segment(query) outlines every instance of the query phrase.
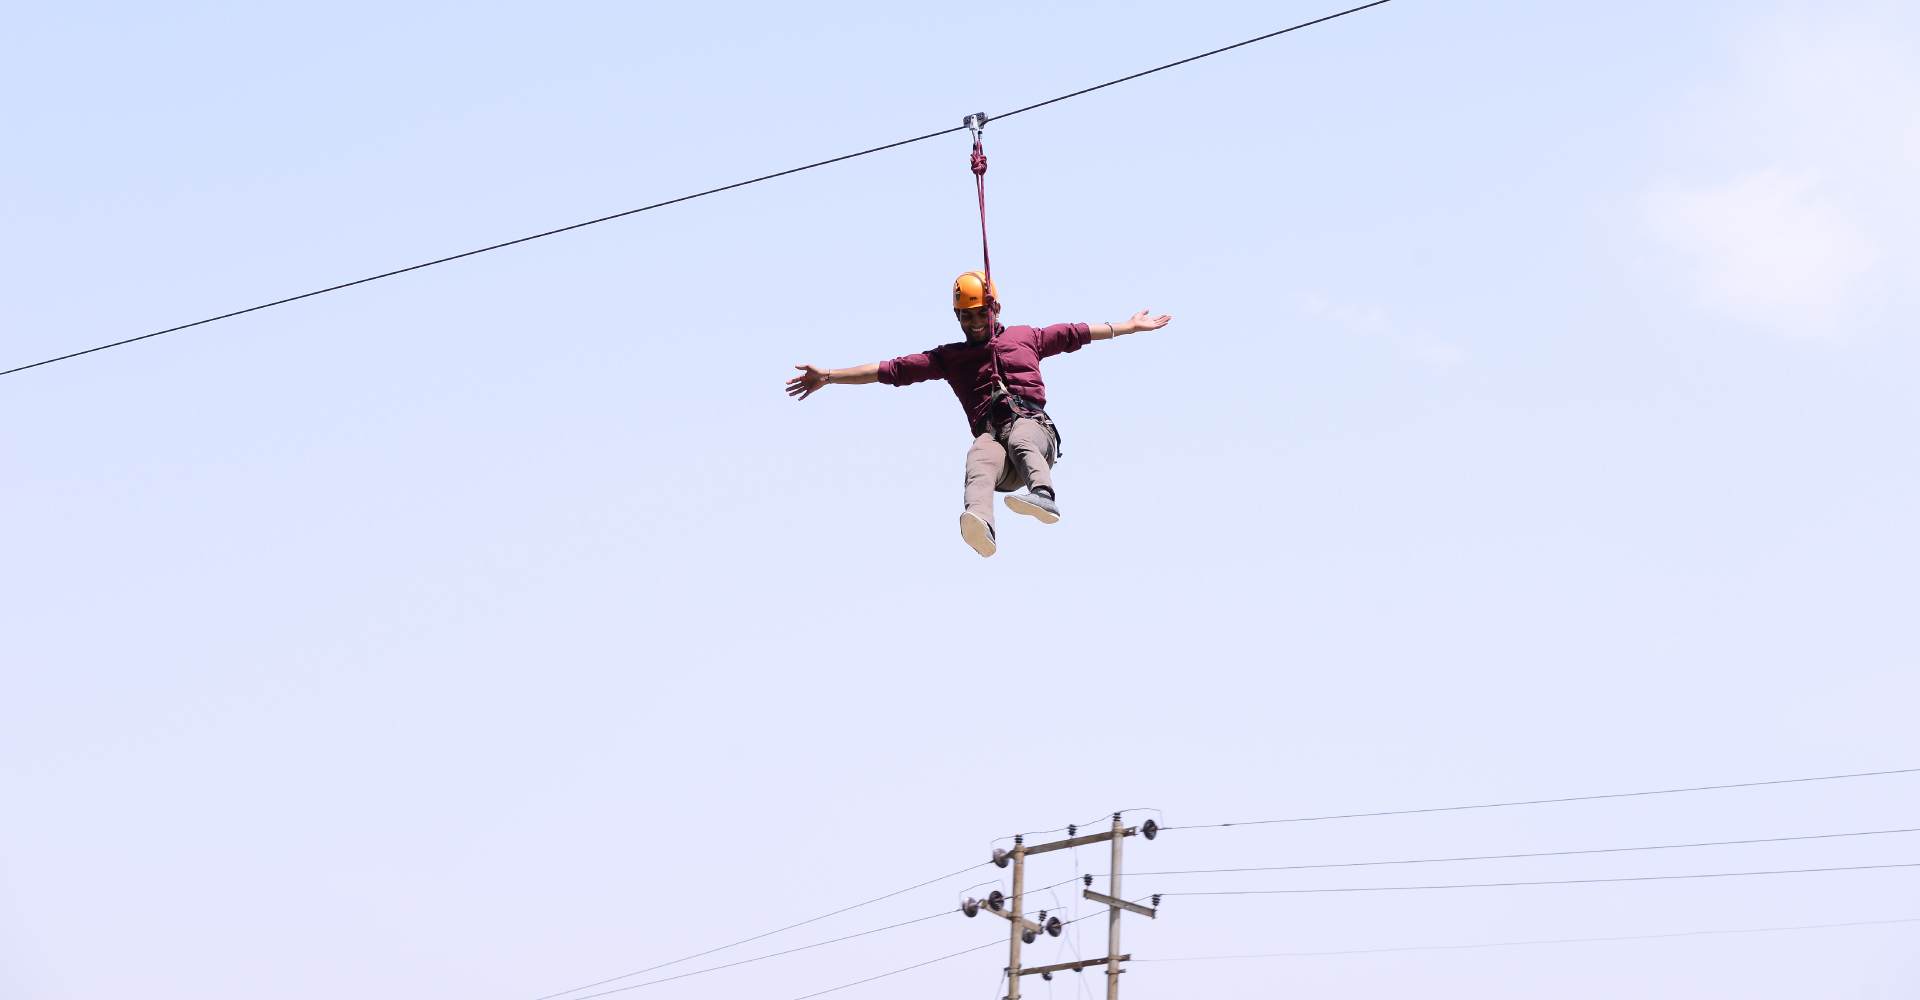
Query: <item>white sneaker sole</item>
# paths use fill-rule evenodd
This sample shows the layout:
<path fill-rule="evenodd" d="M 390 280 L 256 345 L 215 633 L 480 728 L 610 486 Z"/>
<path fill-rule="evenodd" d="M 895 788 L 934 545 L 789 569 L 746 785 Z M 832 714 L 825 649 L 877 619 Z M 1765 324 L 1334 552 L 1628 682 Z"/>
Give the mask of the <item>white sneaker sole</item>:
<path fill-rule="evenodd" d="M 997 550 L 997 546 L 993 538 L 991 529 L 982 518 L 969 511 L 961 513 L 960 526 L 963 538 L 981 557 L 991 557 Z"/>
<path fill-rule="evenodd" d="M 1019 495 L 1008 495 L 1004 500 L 1006 507 L 1015 512 L 1035 517 L 1043 523 L 1050 524 L 1057 523 L 1060 519 L 1059 515 L 1046 510 L 1029 502 Z"/>

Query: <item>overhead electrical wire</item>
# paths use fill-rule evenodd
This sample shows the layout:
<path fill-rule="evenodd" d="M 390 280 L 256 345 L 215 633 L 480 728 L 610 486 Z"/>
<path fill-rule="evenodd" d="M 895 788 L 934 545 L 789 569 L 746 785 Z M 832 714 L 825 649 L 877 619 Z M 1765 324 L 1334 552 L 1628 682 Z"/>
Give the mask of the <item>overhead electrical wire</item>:
<path fill-rule="evenodd" d="M 1826 929 L 1920 922 L 1919 917 L 1828 924 L 1683 932 L 1665 934 L 1448 945 L 1420 946 L 1335 951 L 1154 958 L 1135 958 L 1133 962 L 1161 962 L 1353 955 L 1438 950 L 1462 950 L 1486 948 L 1660 939 L 1667 938 Z M 1004 944 L 1000 939 L 859 980 L 796 997 L 791 1000 L 807 1000 Z"/>
<path fill-rule="evenodd" d="M 725 945 L 608 979 L 547 995 L 537 1000 L 549 1000 L 685 962 L 813 923 L 906 893 L 960 875 L 992 863 L 988 861 L 878 897 Z"/>
<path fill-rule="evenodd" d="M 1920 862 L 1799 869 L 1650 876 L 1434 885 L 1348 887 L 1164 892 L 1157 894 L 1165 897 L 1180 896 L 1227 896 L 1430 890 L 1636 882 L 1855 871 L 1920 867 Z"/>
<path fill-rule="evenodd" d="M 0 371 L 0 375 L 7 375 L 192 328 L 486 253 L 700 198 L 963 131 L 966 126 L 956 126 L 716 187 L 619 212 L 348 281 L 124 339 Z M 1013 116 L 1319 24 L 1387 3 L 1390 0 L 1374 0 L 1368 3 L 1042 101 L 994 116 L 988 120 Z"/>
<path fill-rule="evenodd" d="M 864 979 L 797 997 L 793 1000 L 806 1000 L 844 989 L 885 978 L 968 954 L 1004 944 L 1004 941 L 997 939 L 988 943 L 884 973 Z"/>
<path fill-rule="evenodd" d="M 1920 773 L 1920 767 L 1889 770 L 1809 777 L 1642 791 L 1424 808 L 1286 818 L 1280 819 L 1162 827 L 1162 831 L 1218 828 L 1393 816 L 1591 801 L 1721 790 Z"/>
<path fill-rule="evenodd" d="M 1918 827 L 1884 830 L 1709 842 L 1595 849 L 1418 859 L 1199 870 L 1126 872 L 1126 876 L 1174 875 L 1306 870 L 1378 866 L 1552 857 L 1790 842 L 1920 832 Z"/>
<path fill-rule="evenodd" d="M 1308 817 L 1235 823 L 1197 825 L 1177 827 L 1160 827 L 1163 831 L 1181 829 L 1215 829 L 1224 827 L 1356 818 L 1364 818 L 1437 812 L 1585 801 L 1743 788 L 1916 773 L 1920 773 L 1920 767 L 1855 773 L 1682 788 L 1568 797 L 1483 804 Z M 1450 861 L 1495 860 L 1501 859 L 1685 848 L 1689 847 L 1726 846 L 1754 843 L 1761 843 L 1912 832 L 1920 832 L 1920 828 L 1778 838 L 1642 847 L 1508 855 L 1370 862 L 1319 865 L 1281 866 L 1265 868 L 1201 870 L 1177 872 L 1150 872 L 1128 873 L 1139 876 L 1152 875 L 1197 874 L 1251 871 L 1372 866 L 1377 865 L 1431 863 Z M 553 1000 L 610 983 L 655 971 L 790 930 L 900 895 L 974 870 L 993 863 L 986 861 L 937 878 L 863 902 L 731 943 L 636 971 L 545 996 L 536 1000 Z M 1553 882 L 1495 883 L 1467 886 L 1429 886 L 1294 890 L 1273 890 L 1212 893 L 1164 893 L 1161 895 L 1208 895 L 1362 891 L 1381 891 L 1381 889 L 1468 888 L 1520 885 L 1573 884 L 1586 882 L 1659 880 L 1663 879 L 1725 877 L 1749 874 L 1784 874 L 1822 871 L 1861 870 L 1857 868 L 1836 868 L 1770 872 L 1736 873 L 1678 876 L 1662 876 L 1634 879 L 1613 879 L 1573 880 Z M 745 961 L 755 961 L 847 939 L 840 938 Z M 892 925 L 848 937 L 857 937 L 902 925 Z M 1043 891 L 1078 879 L 1068 880 L 1028 892 Z M 1865 868 L 1913 867 L 1909 865 L 1887 865 L 1883 866 L 1861 866 Z M 746 963 L 742 962 L 716 967 L 710 971 Z M 1062 922 L 1072 925 L 1085 917 Z M 571 997 L 570 1000 L 587 1000 L 583 997 Z"/>
<path fill-rule="evenodd" d="M 927 921 L 960 911 L 952 908 L 945 908 L 935 913 L 901 922 L 846 935 L 840 937 L 750 958 L 681 974 L 666 977 L 646 982 L 619 987 L 599 993 L 589 994 L 583 996 L 571 997 L 570 1000 L 589 1000 L 593 997 L 600 997 L 628 991 L 644 987 L 678 980 L 748 964 L 812 949 L 841 942 Z M 637 972 L 566 991 L 559 994 L 554 994 L 547 998 L 541 998 L 541 1000 L 550 1000 L 554 997 L 559 997 L 577 993 L 581 990 L 590 989 L 636 975 L 643 973 Z M 1074 882 L 1080 881 L 1082 877 L 1077 875 L 1072 878 L 1049 885 L 1023 891 L 1027 895 L 1047 891 Z M 862 903 L 824 916 L 830 916 L 850 910 L 867 904 Z M 905 892 L 931 883 L 924 883 L 899 892 Z M 701 954 L 707 954 L 734 946 L 730 945 Z M 803 923 L 811 923 L 825 917 L 817 917 Z M 758 937 L 764 937 L 781 931 L 772 931 Z M 797 924 L 781 930 L 786 930 L 802 925 Z M 677 964 L 685 958 L 665 965 Z M 653 967 L 655 969 L 662 968 L 666 965 Z M 1064 925 L 1073 921 L 1063 921 Z M 890 895 L 900 895 L 898 892 Z M 878 899 L 883 899 L 891 897 L 881 897 Z M 759 938 L 754 938 L 747 941 L 755 940 Z M 641 970 L 644 972 L 653 970 Z M 873 903 L 879 900 L 872 900 Z"/>
<path fill-rule="evenodd" d="M 1005 944 L 1005 939 L 998 939 L 988 943 L 898 969 L 875 976 L 797 997 L 792 1000 L 805 1000 L 895 975 L 964 955 Z M 1093 916 L 1101 916 L 1105 914 L 1095 914 L 1076 919 L 1089 919 Z M 1070 922 L 1063 920 L 1063 925 Z"/>
<path fill-rule="evenodd" d="M 1169 962 L 1360 955 L 1407 952 L 1461 950 L 1526 946 L 1633 941 L 1719 935 L 1749 934 L 1890 925 L 1920 922 L 1920 917 L 1812 925 L 1709 930 L 1655 934 L 1443 945 L 1414 946 L 1347 950 L 1154 958 L 1134 958 L 1133 962 Z"/>
<path fill-rule="evenodd" d="M 1186 896 L 1250 895 L 1478 888 L 1610 883 L 1814 873 L 1920 867 L 1920 863 L 1893 864 L 1723 873 L 1437 885 L 1157 893 L 1163 897 Z M 1920 827 L 1885 830 L 1636 847 L 1443 858 L 1250 868 L 1128 873 L 1138 876 L 1276 871 L 1525 858 L 1772 843 L 1920 832 Z M 1633 940 L 1707 935 L 1814 929 L 1912 922 L 1920 918 L 1904 918 L 1895 920 L 1633 936 L 1339 951 L 1159 959 L 1168 961 L 1359 954 Z M 797 952 L 928 920 L 951 911 L 708 969 L 577 998 L 585 1000 Z M 831 992 L 992 946 L 985 945 L 822 992 Z M 1026 895 L 1047 891 L 1082 879 L 1078 877 L 1024 891 Z M 1063 925 L 1076 924 L 1099 913 L 1063 921 Z"/>
<path fill-rule="evenodd" d="M 1612 942 L 1682 938 L 1703 936 L 1782 932 L 1920 923 L 1920 917 L 1811 925 L 1710 930 L 1655 934 L 1443 945 L 1436 945 L 1326 951 L 1153 958 L 1136 958 L 1134 962 L 1172 962 L 1355 955 Z M 1001 945 L 1004 941 L 997 940 L 866 978 L 796 997 L 792 1000 L 807 1000 Z M 1916 867 L 1920 865 L 1879 865 L 1839 868 L 1649 877 L 1656 879 L 1727 877 L 1738 875 L 1784 874 L 1829 871 L 1861 870 L 1871 868 Z M 1638 881 L 1648 879 L 1599 879 L 1549 882 L 1497 883 L 1467 886 L 1382 887 L 1387 888 L 1461 888 L 1518 885 L 1547 885 L 1591 882 Z M 1364 889 L 1278 890 L 1284 892 L 1369 891 Z M 1221 893 L 1161 893 L 1162 896 L 1183 895 L 1217 895 Z M 1073 923 L 1103 915 L 1096 913 L 1064 923 Z"/>
<path fill-rule="evenodd" d="M 1084 899 L 1084 893 L 1070 897 L 1070 906 L 1075 925 L 1071 936 L 1062 940 L 1069 941 L 1074 961 L 1080 961 L 1085 957 L 1081 945 L 1082 940 L 1081 935 L 1082 928 L 1078 925 L 1081 904 Z M 1088 1000 L 1092 1000 L 1083 978 L 1076 976 L 1075 1000 L 1079 1000 L 1083 993 L 1088 994 Z M 1078 856 L 1079 847 L 1069 848 L 1070 865 L 1076 870 L 1080 868 Z"/>
<path fill-rule="evenodd" d="M 910 925 L 949 915 L 957 911 L 950 909 L 943 909 L 936 913 L 890 925 L 815 943 L 725 964 L 645 982 L 619 987 L 599 993 L 587 994 L 574 1000 L 587 1000 L 678 980 L 783 956 Z"/>

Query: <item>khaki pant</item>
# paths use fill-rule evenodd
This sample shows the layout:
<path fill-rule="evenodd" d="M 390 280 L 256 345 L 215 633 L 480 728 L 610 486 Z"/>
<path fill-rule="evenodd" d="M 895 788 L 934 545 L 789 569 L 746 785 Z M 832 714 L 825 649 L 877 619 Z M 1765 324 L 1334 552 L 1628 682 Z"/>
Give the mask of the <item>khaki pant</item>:
<path fill-rule="evenodd" d="M 991 525 L 994 521 L 992 497 L 995 491 L 1011 492 L 1024 483 L 1030 489 L 1039 486 L 1051 487 L 1050 469 L 1056 459 L 1054 438 L 1045 426 L 1033 419 L 1020 417 L 978 436 L 967 454 L 964 493 L 965 510 L 970 511 Z"/>

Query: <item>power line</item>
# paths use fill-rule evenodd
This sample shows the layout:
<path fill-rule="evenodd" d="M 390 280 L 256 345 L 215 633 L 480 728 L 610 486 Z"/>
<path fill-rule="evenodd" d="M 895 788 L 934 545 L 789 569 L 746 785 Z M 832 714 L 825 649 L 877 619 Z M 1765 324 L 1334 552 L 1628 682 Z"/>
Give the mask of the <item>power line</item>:
<path fill-rule="evenodd" d="M 1449 950 L 1592 942 L 1637 940 L 1727 934 L 1757 933 L 1835 928 L 1920 922 L 1920 918 L 1898 918 L 1900 919 L 1788 927 L 1717 930 L 1603 938 L 1567 939 L 1458 945 L 1423 946 L 1361 950 L 1217 956 L 1202 956 L 1155 959 L 1137 959 L 1133 961 L 1188 961 L 1365 954 L 1433 950 Z M 797 997 L 792 1000 L 806 1000 L 997 946 L 1002 942 L 991 942 L 849 983 Z"/>
<path fill-rule="evenodd" d="M 1001 941 L 997 939 L 992 942 L 888 972 L 799 997 L 793 1000 L 805 1000 L 880 979 L 974 952 L 1001 945 Z"/>
<path fill-rule="evenodd" d="M 1832 872 L 1920 867 L 1920 862 L 1856 866 L 1721 873 L 1535 881 L 1434 885 L 1317 888 L 1254 890 L 1235 890 L 1159 893 L 1163 896 L 1214 896 L 1399 891 L 1583 884 L 1675 880 Z"/>
<path fill-rule="evenodd" d="M 640 970 L 545 996 L 537 1000 L 549 1000 L 678 964 L 790 930 L 900 895 L 965 873 L 992 863 L 988 861 L 860 903 L 731 943 Z"/>
<path fill-rule="evenodd" d="M 1480 943 L 1473 944 L 1416 946 L 1350 950 L 1134 959 L 1138 962 L 1165 962 L 1359 955 L 1406 952 L 1455 950 L 1583 943 L 1632 941 L 1703 936 L 1763 933 L 1886 925 L 1920 922 L 1920 917 L 1825 924 L 1696 931 L 1641 935 Z"/>
<path fill-rule="evenodd" d="M 589 994 L 574 1000 L 587 1000 L 677 980 L 782 956 L 922 922 L 958 912 L 951 909 L 944 909 L 937 913 L 883 927 L 848 935 L 841 937 L 691 972 L 621 987 L 599 993 Z"/>
<path fill-rule="evenodd" d="M 669 982 L 752 963 L 795 953 L 874 934 L 922 922 L 953 913 L 958 912 L 956 909 L 948 908 L 929 915 L 889 925 L 810 944 L 768 954 L 682 974 L 662 978 L 646 982 L 620 987 L 602 992 L 571 998 L 571 1000 L 590 1000 L 595 997 L 601 997 L 657 984 Z M 630 973 L 626 975 L 566 991 L 560 994 L 555 994 L 540 1000 L 552 1000 L 552 997 L 557 997 L 613 982 L 652 970 L 652 969 L 634 973 Z M 1074 882 L 1080 881 L 1080 875 L 1072 878 L 1033 890 L 1028 890 L 1028 894 L 1047 891 Z M 827 914 L 802 923 L 808 923 L 822 919 L 826 916 L 831 916 L 858 907 L 849 907 L 831 914 Z M 923 887 L 933 883 L 929 882 L 892 894 L 897 895 L 904 892 Z M 675 962 L 653 967 L 653 969 L 663 968 L 667 965 L 675 964 L 688 959 L 682 959 Z M 730 945 L 719 949 L 715 949 L 700 954 L 710 954 L 714 951 L 722 950 L 726 947 L 734 947 Z M 764 937 L 780 931 L 772 931 L 758 937 Z M 962 873 L 957 872 L 945 877 L 950 878 Z M 797 924 L 781 930 L 791 929 L 801 925 Z M 877 898 L 868 902 L 878 902 Z M 746 941 L 756 940 L 758 938 L 751 938 Z M 1065 921 L 1062 923 L 1070 923 L 1073 921 Z M 881 897 L 878 899 L 883 899 L 891 897 Z M 856 906 L 868 905 L 863 903 Z M 747 943 L 743 941 L 735 944 Z"/>
<path fill-rule="evenodd" d="M 793 1000 L 811 1000 L 811 998 L 870 982 L 946 960 L 1000 945 L 1002 941 L 996 939 L 992 942 L 891 971 L 796 998 Z M 1063 921 L 1064 924 L 1078 921 Z M 1106 914 L 1095 914 L 1102 917 Z"/>
<path fill-rule="evenodd" d="M 1726 841 L 1578 850 L 1437 858 L 1220 869 L 1148 872 L 1133 873 L 1140 875 L 1173 875 L 1305 870 L 1376 866 L 1550 857 L 1772 843 L 1920 832 L 1920 828 L 1897 829 Z"/>
<path fill-rule="evenodd" d="M 1680 788 L 1465 805 L 1250 821 L 1163 827 L 1162 830 L 1202 829 L 1378 817 L 1602 800 L 1767 786 L 1917 773 L 1920 767 L 1880 771 Z"/>
<path fill-rule="evenodd" d="M 1397 815 L 1543 804 L 1706 791 L 1892 775 L 1920 772 L 1920 768 L 1910 768 L 1869 772 L 1707 786 L 1634 792 L 1460 806 L 1442 807 L 1353 814 L 1307 817 L 1287 819 L 1179 827 L 1162 827 L 1162 830 L 1216 828 L 1230 826 L 1267 824 Z M 1634 848 L 1600 849 L 1589 851 L 1547 852 L 1536 854 L 1528 854 L 1440 859 L 1418 859 L 1406 861 L 1393 861 L 1322 865 L 1290 866 L 1267 868 L 1206 870 L 1187 872 L 1167 872 L 1139 873 L 1161 875 L 1235 872 L 1240 871 L 1285 870 L 1317 868 L 1352 867 L 1376 865 L 1422 863 L 1452 861 L 1485 860 L 1540 856 L 1549 856 L 1646 850 L 1675 849 L 1689 847 L 1718 846 L 1835 837 L 1872 835 L 1886 833 L 1920 832 L 1920 828 L 1823 835 L 1811 835 L 1804 837 L 1772 838 L 1761 840 L 1735 841 L 1680 845 L 1664 845 Z M 738 941 L 640 970 L 542 997 L 536 1000 L 551 1000 L 584 990 L 665 968 L 790 930 L 900 895 L 974 870 L 992 863 L 987 861 L 892 893 Z M 1162 895 L 1212 895 L 1344 891 L 1378 891 L 1373 889 L 1324 889 L 1320 890 L 1272 890 L 1235 893 L 1171 893 Z M 1561 882 L 1505 883 L 1489 884 L 1485 887 L 1513 885 L 1552 884 L 1574 884 L 1580 882 L 1615 881 L 1636 881 L 1649 879 L 1599 879 L 1595 880 L 1573 880 Z M 1445 886 L 1381 887 L 1411 889 L 1484 887 L 1484 886 Z M 1725 877 L 1721 875 L 1701 875 L 1697 876 L 1674 876 L 1652 877 L 1658 879 L 1713 877 Z M 1757 872 L 1753 873 L 1726 873 L 1730 875 L 1755 874 L 1784 874 L 1797 872 Z M 1070 880 L 1032 891 L 1040 891 L 1066 884 Z M 1807 869 L 1808 872 L 1819 871 L 1852 870 L 1858 869 Z M 1885 867 L 1909 867 L 1902 865 L 1887 866 L 1863 866 L 1868 868 Z"/>
<path fill-rule="evenodd" d="M 668 206 L 966 130 L 964 126 L 957 126 L 717 187 L 553 229 L 302 293 L 1 371 L 0 377 L 120 346 L 286 304 L 595 225 Z M 994 117 L 1003 118 L 1022 113 L 1325 22 L 1384 4 L 1390 0 L 1374 0 L 1365 4 L 1173 62 L 1006 112 Z"/>

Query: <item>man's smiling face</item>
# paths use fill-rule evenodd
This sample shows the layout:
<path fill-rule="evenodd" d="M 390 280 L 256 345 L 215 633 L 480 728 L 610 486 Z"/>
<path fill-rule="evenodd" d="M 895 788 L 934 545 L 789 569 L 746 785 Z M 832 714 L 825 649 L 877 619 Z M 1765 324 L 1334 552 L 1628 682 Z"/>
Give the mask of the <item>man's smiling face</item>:
<path fill-rule="evenodd" d="M 975 344 L 984 343 L 992 333 L 995 317 L 999 309 L 999 304 L 996 300 L 988 307 L 979 307 L 971 309 L 955 309 L 954 313 L 969 343 Z"/>

